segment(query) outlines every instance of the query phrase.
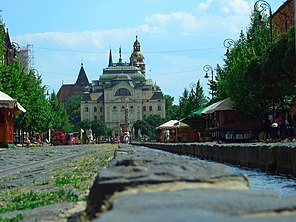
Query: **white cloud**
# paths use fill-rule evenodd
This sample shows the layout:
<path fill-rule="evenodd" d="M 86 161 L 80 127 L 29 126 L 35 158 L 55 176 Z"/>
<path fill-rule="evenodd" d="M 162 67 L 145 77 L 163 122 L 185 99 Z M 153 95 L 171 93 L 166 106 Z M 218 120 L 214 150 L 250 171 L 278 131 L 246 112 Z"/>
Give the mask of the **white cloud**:
<path fill-rule="evenodd" d="M 234 0 L 230 1 L 222 1 L 225 3 L 221 6 L 220 11 L 226 14 L 234 14 L 244 16 L 249 15 L 253 6 L 253 2 L 242 0 Z"/>
<path fill-rule="evenodd" d="M 213 0 L 207 0 L 207 1 L 199 3 L 199 6 L 198 4 L 197 10 L 202 10 L 203 11 L 209 8 L 210 8 L 211 4 L 212 4 Z"/>
<path fill-rule="evenodd" d="M 150 27 L 150 26 L 154 27 L 154 30 L 158 30 L 160 33 L 160 29 L 161 31 L 166 33 L 168 31 L 175 30 L 175 33 L 187 34 L 197 30 L 200 26 L 199 26 L 195 16 L 193 14 L 185 12 L 173 12 L 169 14 L 153 14 L 153 15 L 149 17 L 145 17 L 146 27 Z"/>

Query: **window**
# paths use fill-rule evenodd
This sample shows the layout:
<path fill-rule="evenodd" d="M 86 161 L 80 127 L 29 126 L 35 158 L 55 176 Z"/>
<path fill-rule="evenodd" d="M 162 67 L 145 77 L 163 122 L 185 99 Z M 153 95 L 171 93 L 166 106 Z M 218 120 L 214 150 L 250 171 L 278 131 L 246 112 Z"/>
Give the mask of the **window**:
<path fill-rule="evenodd" d="M 121 88 L 117 90 L 115 94 L 115 96 L 131 96 L 131 94 L 129 90 L 125 88 Z"/>
<path fill-rule="evenodd" d="M 143 111 L 146 111 L 146 106 L 143 106 Z"/>
<path fill-rule="evenodd" d="M 89 111 L 88 107 L 85 107 L 85 112 L 88 112 Z"/>
<path fill-rule="evenodd" d="M 130 105 L 130 109 L 133 109 L 135 107 L 131 106 Z"/>
<path fill-rule="evenodd" d="M 149 105 L 149 111 L 152 111 L 153 110 L 151 105 L 150 107 Z"/>
<path fill-rule="evenodd" d="M 113 106 L 113 109 L 116 110 L 116 106 Z"/>
<path fill-rule="evenodd" d="M 100 107 L 100 112 L 103 112 L 103 107 Z"/>
<path fill-rule="evenodd" d="M 3 124 L 4 124 L 4 116 L 0 110 L 0 123 Z"/>
<path fill-rule="evenodd" d="M 94 117 L 95 121 L 97 118 L 96 114 Z"/>
<path fill-rule="evenodd" d="M 94 107 L 94 112 L 97 112 L 97 107 Z"/>
<path fill-rule="evenodd" d="M 158 111 L 161 111 L 162 110 L 160 105 L 159 107 L 158 105 Z"/>

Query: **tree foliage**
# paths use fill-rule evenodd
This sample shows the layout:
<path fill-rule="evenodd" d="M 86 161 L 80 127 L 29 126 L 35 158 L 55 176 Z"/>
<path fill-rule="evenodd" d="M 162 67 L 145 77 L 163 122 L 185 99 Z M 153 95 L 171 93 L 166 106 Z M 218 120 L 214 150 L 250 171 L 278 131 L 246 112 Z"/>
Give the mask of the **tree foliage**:
<path fill-rule="evenodd" d="M 81 120 L 80 100 L 80 97 L 78 96 L 72 96 L 64 105 L 66 111 L 69 117 L 70 122 L 75 125 L 79 125 L 79 124 Z"/>
<path fill-rule="evenodd" d="M 63 108 L 57 101 L 53 102 L 56 98 L 52 95 L 51 99 L 47 100 L 45 92 L 45 86 L 42 85 L 42 79 L 38 72 L 34 70 L 26 71 L 22 66 L 17 55 L 12 63 L 5 63 L 7 62 L 0 63 L 0 90 L 17 100 L 26 110 L 24 114 L 16 116 L 15 121 L 15 129 L 22 129 L 28 132 L 47 132 L 52 127 L 60 127 L 68 122 Z M 5 36 L 6 35 L 4 25 L 0 23 L 0 38 L 1 44 L 0 57 L 2 58 L 5 52 L 4 46 Z"/>
<path fill-rule="evenodd" d="M 216 69 L 220 77 L 217 86 L 220 100 L 229 96 L 234 103 L 234 108 L 245 115 L 258 117 L 270 112 L 273 103 L 283 101 L 284 97 L 295 94 L 295 70 L 295 56 L 293 35 L 288 34 L 281 38 L 273 35 L 273 42 L 271 43 L 270 29 L 267 16 L 263 16 L 263 24 L 257 25 L 258 13 L 254 12 L 251 16 L 251 23 L 245 34 L 241 32 L 239 39 L 235 42 L 234 46 L 226 56 L 224 66 Z"/>

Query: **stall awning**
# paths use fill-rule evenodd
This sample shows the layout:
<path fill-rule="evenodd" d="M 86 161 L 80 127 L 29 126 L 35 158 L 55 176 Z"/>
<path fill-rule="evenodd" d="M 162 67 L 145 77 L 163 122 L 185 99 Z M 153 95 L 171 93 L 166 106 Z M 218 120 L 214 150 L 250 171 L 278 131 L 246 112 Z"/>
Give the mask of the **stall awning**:
<path fill-rule="evenodd" d="M 188 115 L 185 119 L 191 119 L 195 118 L 199 116 L 201 116 L 202 111 L 206 108 L 204 107 L 205 108 L 201 108 L 195 111 Z"/>
<path fill-rule="evenodd" d="M 20 112 L 26 112 L 26 110 L 17 102 L 18 101 L 14 99 L 8 95 L 1 91 L 0 92 L 0 108 L 5 108 L 14 109 Z"/>
<path fill-rule="evenodd" d="M 178 120 L 171 120 L 157 127 L 156 129 L 166 129 L 177 128 L 181 128 L 188 127 L 190 126 L 186 124 L 182 122 L 181 122 Z"/>
<path fill-rule="evenodd" d="M 205 108 L 201 113 L 202 114 L 208 114 L 212 113 L 216 111 L 230 110 L 234 110 L 232 108 L 232 103 L 230 99 L 231 98 L 226 98 L 228 99 L 225 99 L 221 101 L 219 101 Z"/>

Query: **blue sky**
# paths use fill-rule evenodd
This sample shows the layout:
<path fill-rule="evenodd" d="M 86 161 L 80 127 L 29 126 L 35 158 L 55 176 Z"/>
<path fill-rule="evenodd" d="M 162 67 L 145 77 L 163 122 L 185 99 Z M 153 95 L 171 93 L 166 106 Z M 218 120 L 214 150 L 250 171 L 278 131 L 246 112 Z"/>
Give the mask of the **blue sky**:
<path fill-rule="evenodd" d="M 0 8 L 3 21 L 8 29 L 12 41 L 16 42 L 22 47 L 33 45 L 34 58 L 32 65 L 42 76 L 44 84 L 49 85 L 51 90 L 58 91 L 62 84 L 75 84 L 82 61 L 90 82 L 91 80 L 97 80 L 108 63 L 109 48 L 112 49 L 114 62 L 118 60 L 118 50 L 121 45 L 123 61 L 128 62 L 136 34 L 141 44 L 141 49 L 145 58 L 146 68 L 146 78 L 150 78 L 160 86 L 164 94 L 174 96 L 176 104 L 185 88 L 190 89 L 190 83 L 200 80 L 207 96 L 209 92 L 203 69 L 203 65 L 211 65 L 214 69 L 217 64 L 223 65 L 223 56 L 226 50 L 223 44 L 224 39 L 229 38 L 236 40 L 241 30 L 245 31 L 250 22 L 250 14 L 255 1 L 243 0 L 203 0 L 199 1 L 187 0 L 131 0 L 125 1 L 117 0 L 111 1 L 87 0 L 0 0 Z M 277 10 L 284 0 L 271 0 L 270 4 L 273 12 Z"/>

